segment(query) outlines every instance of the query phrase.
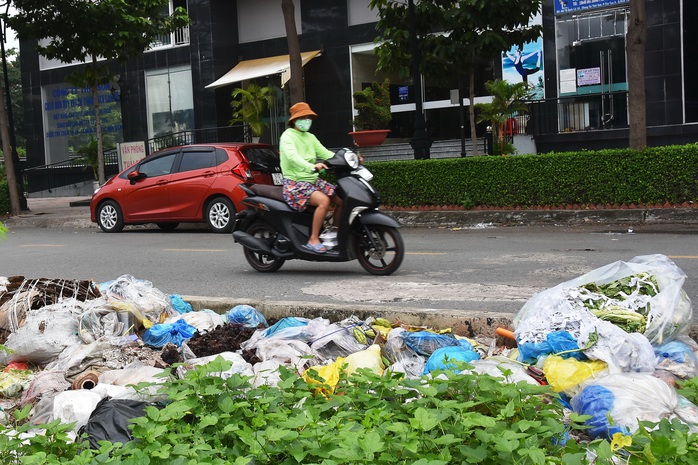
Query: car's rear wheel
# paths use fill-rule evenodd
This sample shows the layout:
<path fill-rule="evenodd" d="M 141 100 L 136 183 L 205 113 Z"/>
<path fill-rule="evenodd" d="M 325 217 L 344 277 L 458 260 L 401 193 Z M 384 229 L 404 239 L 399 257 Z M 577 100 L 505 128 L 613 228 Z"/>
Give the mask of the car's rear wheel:
<path fill-rule="evenodd" d="M 97 223 L 104 232 L 111 233 L 120 232 L 124 227 L 124 220 L 122 212 L 119 206 L 115 201 L 107 200 L 98 207 L 96 218 L 97 216 Z"/>
<path fill-rule="evenodd" d="M 263 253 L 256 252 L 244 247 L 244 255 L 249 264 L 256 270 L 260 272 L 273 272 L 279 270 L 286 260 L 275 258 Z M 272 242 L 277 233 L 274 228 L 263 222 L 256 222 L 248 228 L 246 232 L 250 235 L 268 242 Z"/>
<path fill-rule="evenodd" d="M 216 197 L 208 202 L 205 209 L 205 219 L 208 226 L 213 232 L 220 233 L 229 233 L 232 229 L 234 225 L 235 209 L 231 200 L 225 197 Z"/>
<path fill-rule="evenodd" d="M 170 231 L 175 229 L 180 224 L 178 223 L 156 223 L 159 228 L 165 231 Z"/>

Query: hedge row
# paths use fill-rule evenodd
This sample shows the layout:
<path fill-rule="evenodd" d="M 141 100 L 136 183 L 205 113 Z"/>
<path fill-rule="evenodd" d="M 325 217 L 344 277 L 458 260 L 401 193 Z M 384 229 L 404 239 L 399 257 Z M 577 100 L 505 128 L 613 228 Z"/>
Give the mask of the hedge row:
<path fill-rule="evenodd" d="M 418 206 L 466 206 L 526 207 L 551 205 L 660 204 L 676 204 L 698 200 L 698 143 L 684 146 L 653 147 L 640 152 L 628 149 L 495 157 L 491 156 L 460 158 L 382 162 L 367 162 L 366 166 L 374 173 L 373 184 L 380 193 L 383 205 L 399 207 Z"/>

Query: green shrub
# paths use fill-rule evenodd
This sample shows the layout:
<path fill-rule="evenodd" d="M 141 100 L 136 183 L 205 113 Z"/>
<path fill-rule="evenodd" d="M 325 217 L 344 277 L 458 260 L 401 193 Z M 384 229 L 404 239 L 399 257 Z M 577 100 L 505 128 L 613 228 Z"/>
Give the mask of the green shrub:
<path fill-rule="evenodd" d="M 591 204 L 677 204 L 698 199 L 698 143 L 684 146 L 670 146 L 651 148 L 639 152 L 628 149 L 558 153 L 504 157 L 477 157 L 381 162 L 366 162 L 367 167 L 375 174 L 373 184 L 380 193 L 384 205 L 403 207 L 417 205 L 459 205 L 470 204 L 474 206 L 529 207 L 540 205 Z"/>
<path fill-rule="evenodd" d="M 4 179 L 0 179 L 0 215 L 8 214 L 11 210 L 11 206 L 9 192 L 9 187 L 7 181 Z"/>

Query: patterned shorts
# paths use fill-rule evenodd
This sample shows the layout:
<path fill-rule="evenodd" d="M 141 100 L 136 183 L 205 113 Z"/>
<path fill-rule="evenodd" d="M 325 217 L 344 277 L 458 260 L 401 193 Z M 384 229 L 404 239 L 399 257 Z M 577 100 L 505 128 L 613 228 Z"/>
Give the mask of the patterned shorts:
<path fill-rule="evenodd" d="M 322 179 L 318 179 L 315 184 L 304 181 L 295 181 L 284 178 L 283 183 L 283 197 L 287 204 L 292 208 L 298 211 L 304 211 L 307 207 L 308 201 L 313 192 L 318 191 L 322 192 L 331 198 L 334 194 L 336 189 L 334 185 Z"/>

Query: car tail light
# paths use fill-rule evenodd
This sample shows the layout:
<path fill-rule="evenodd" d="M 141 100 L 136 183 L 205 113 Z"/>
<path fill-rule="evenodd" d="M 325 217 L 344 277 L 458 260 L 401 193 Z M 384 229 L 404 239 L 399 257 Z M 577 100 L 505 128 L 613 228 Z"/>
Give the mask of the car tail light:
<path fill-rule="evenodd" d="M 240 163 L 235 167 L 231 170 L 233 174 L 235 174 L 242 178 L 244 180 L 253 180 L 253 177 L 251 171 L 244 164 Z"/>

